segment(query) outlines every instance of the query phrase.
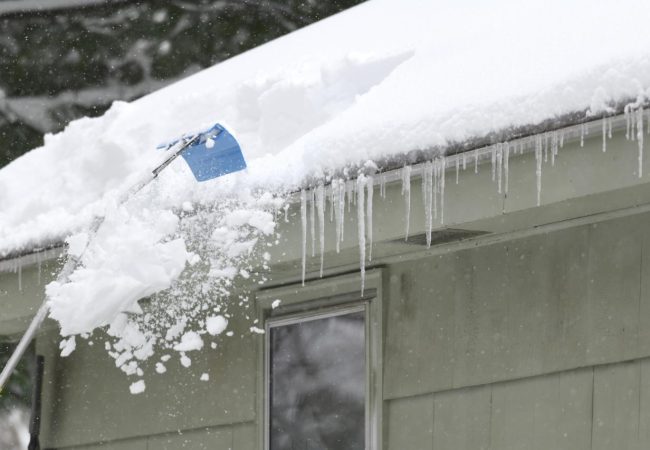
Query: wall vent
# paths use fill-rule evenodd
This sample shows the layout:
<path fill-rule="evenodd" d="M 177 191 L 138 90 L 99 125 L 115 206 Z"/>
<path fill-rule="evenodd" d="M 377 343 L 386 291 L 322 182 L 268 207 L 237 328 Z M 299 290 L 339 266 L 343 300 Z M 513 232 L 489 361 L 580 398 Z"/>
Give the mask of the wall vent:
<path fill-rule="evenodd" d="M 477 230 L 468 230 L 448 228 L 446 229 L 434 230 L 431 234 L 431 246 L 438 245 L 445 243 L 463 240 L 490 233 L 489 232 Z M 406 241 L 402 238 L 395 239 L 390 241 L 392 243 L 397 243 L 423 246 L 427 246 L 426 237 L 426 233 L 410 236 Z"/>

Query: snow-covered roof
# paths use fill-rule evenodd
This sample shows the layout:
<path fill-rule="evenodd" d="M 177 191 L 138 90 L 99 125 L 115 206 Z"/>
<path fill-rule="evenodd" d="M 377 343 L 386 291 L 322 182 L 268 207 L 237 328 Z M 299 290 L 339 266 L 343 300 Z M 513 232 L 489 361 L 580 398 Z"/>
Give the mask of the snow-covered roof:
<path fill-rule="evenodd" d="M 0 170 L 0 258 L 57 242 L 89 222 L 103 207 L 102 199 L 129 182 L 134 173 L 151 164 L 158 143 L 217 121 L 226 124 L 237 135 L 249 164 L 248 171 L 198 185 L 182 162 L 178 161 L 160 178 L 169 205 L 215 197 L 220 192 L 243 188 L 294 189 L 307 179 L 371 160 L 381 161 L 421 149 L 443 151 L 453 145 L 567 116 L 603 115 L 620 102 L 644 97 L 650 84 L 650 34 L 647 30 L 650 4 L 647 0 L 585 0 L 477 1 L 373 0 L 233 58 L 129 104 L 117 103 L 101 118 L 76 120 L 61 133 L 46 137 L 45 145 L 32 151 Z"/>

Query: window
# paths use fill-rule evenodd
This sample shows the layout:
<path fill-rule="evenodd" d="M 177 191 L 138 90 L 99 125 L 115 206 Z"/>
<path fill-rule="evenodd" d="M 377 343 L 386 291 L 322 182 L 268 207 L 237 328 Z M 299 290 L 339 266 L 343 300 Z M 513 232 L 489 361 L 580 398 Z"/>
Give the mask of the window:
<path fill-rule="evenodd" d="M 381 297 L 381 271 L 377 269 L 367 274 L 365 295 L 360 296 L 358 275 L 347 275 L 309 283 L 304 287 L 288 286 L 257 293 L 258 315 L 265 325 L 265 333 L 260 340 L 261 367 L 259 383 L 261 393 L 259 406 L 263 419 L 261 430 L 262 448 L 266 450 L 309 450 L 313 449 L 364 450 L 381 448 Z"/>
<path fill-rule="evenodd" d="M 269 376 L 269 450 L 316 449 L 363 450 L 365 446 L 366 424 L 366 393 L 367 389 L 366 358 L 365 307 L 357 308 L 308 317 L 271 321 L 268 328 Z"/>

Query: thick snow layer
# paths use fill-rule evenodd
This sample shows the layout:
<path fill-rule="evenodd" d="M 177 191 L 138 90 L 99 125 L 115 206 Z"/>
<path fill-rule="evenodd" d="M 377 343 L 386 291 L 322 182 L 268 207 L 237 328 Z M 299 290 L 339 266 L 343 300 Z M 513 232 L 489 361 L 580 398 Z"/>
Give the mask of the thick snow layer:
<path fill-rule="evenodd" d="M 477 1 L 373 0 L 234 58 L 129 104 L 117 103 L 102 118 L 78 120 L 57 136 L 48 136 L 44 146 L 32 151 L 0 171 L 0 255 L 60 240 L 89 222 L 93 214 L 103 210 L 98 200 L 125 183 L 133 172 L 152 163 L 156 144 L 219 119 L 236 131 L 250 167 L 247 173 L 197 185 L 179 160 L 163 178 L 171 201 L 197 200 L 237 186 L 296 187 L 307 175 L 415 149 L 446 145 L 512 126 L 532 124 L 573 111 L 603 112 L 617 100 L 640 96 L 650 84 L 650 40 L 646 20 L 650 15 L 650 3 L 645 0 L 621 0 L 614 8 L 609 0 Z"/>

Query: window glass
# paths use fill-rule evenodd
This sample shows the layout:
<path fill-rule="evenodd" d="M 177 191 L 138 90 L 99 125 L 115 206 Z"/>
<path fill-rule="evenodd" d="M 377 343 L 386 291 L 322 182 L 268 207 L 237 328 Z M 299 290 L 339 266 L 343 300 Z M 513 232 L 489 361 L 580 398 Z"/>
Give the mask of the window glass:
<path fill-rule="evenodd" d="M 365 313 L 363 311 L 270 327 L 270 332 L 270 450 L 296 449 L 301 450 L 319 449 L 360 450 L 365 449 L 365 406 L 366 388 Z"/>

